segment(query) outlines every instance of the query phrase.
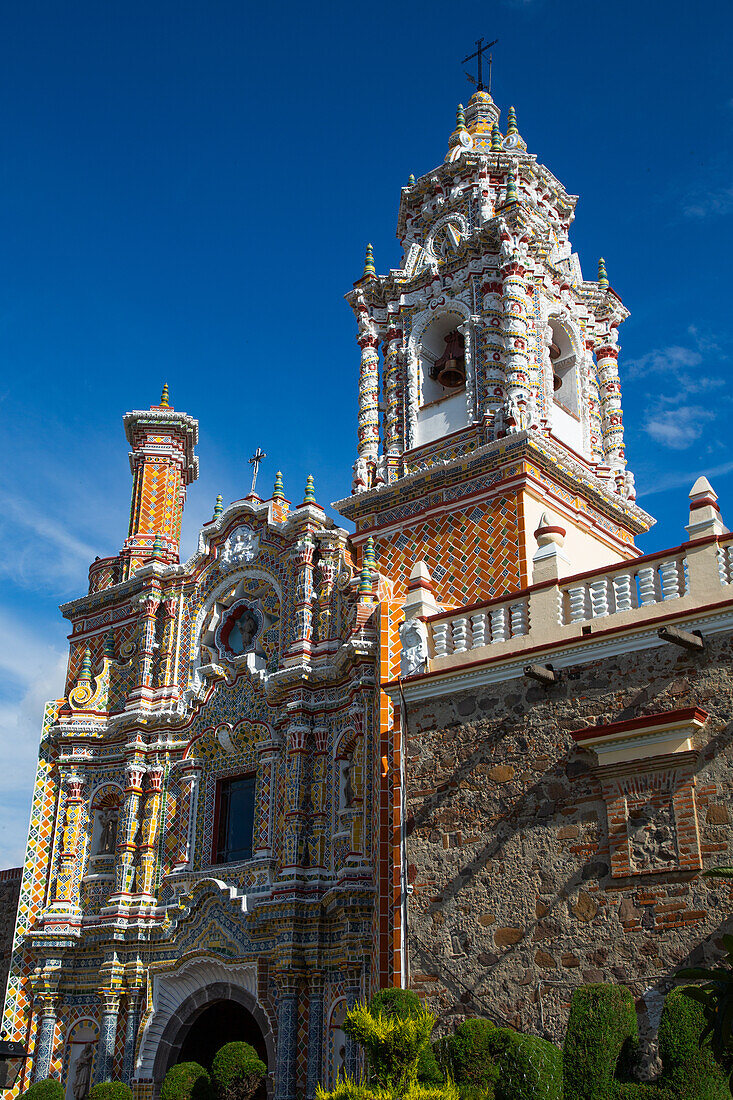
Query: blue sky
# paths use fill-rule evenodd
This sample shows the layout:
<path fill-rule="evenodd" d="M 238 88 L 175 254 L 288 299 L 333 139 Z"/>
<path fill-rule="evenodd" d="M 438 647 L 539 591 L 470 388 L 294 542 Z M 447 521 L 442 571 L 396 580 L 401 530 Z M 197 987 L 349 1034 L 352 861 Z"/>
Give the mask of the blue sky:
<path fill-rule="evenodd" d="M 60 691 L 67 630 L 56 604 L 85 591 L 88 562 L 118 549 L 126 533 L 130 480 L 121 418 L 126 410 L 150 405 L 168 380 L 174 405 L 200 418 L 201 478 L 190 491 L 183 534 L 187 555 L 219 492 L 229 501 L 247 493 L 251 452 L 259 445 L 269 454 L 261 470 L 262 489 L 283 469 L 287 494 L 298 501 L 311 471 L 322 503 L 348 494 L 354 450 L 358 353 L 351 316 L 342 296 L 360 274 L 365 243 L 371 239 L 380 272 L 401 260 L 394 232 L 400 185 L 441 162 L 459 102 L 471 96 L 459 62 L 479 35 L 496 38 L 493 93 L 504 112 L 513 102 L 527 146 L 580 198 L 571 239 L 589 276 L 604 254 L 611 282 L 633 313 L 620 334 L 627 449 L 642 503 L 660 522 L 640 544 L 647 551 L 682 541 L 687 490 L 698 474 L 707 471 L 733 523 L 731 332 L 728 279 L 733 259 L 733 78 L 731 71 L 733 5 L 711 0 L 703 14 L 676 0 L 590 4 L 585 0 L 515 0 L 312 5 L 154 0 L 66 5 L 25 0 L 0 12 L 0 394 L 4 463 L 0 492 L 0 750 L 0 867 L 21 862 L 42 702 Z"/>

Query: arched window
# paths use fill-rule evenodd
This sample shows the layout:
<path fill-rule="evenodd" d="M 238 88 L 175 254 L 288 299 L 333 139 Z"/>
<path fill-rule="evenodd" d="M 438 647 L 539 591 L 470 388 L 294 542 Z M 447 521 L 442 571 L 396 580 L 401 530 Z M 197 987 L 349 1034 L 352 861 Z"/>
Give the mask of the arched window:
<path fill-rule="evenodd" d="M 418 361 L 418 424 L 417 441 L 418 445 L 436 440 L 464 426 L 467 421 L 465 390 L 466 376 L 466 353 L 464 336 L 459 329 L 465 319 L 458 313 L 450 311 L 436 316 L 424 330 L 417 349 Z"/>
<path fill-rule="evenodd" d="M 581 408 L 578 363 L 573 341 L 565 325 L 558 318 L 551 318 L 549 322 L 550 336 L 549 357 L 552 371 L 553 403 L 552 426 L 553 434 L 579 453 L 583 453 L 583 433 L 580 418 Z"/>

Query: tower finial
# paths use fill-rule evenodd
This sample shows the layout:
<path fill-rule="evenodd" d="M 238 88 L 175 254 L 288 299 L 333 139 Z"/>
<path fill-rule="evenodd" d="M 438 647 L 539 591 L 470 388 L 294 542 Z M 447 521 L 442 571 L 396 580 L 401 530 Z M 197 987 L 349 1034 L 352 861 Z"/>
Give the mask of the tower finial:
<path fill-rule="evenodd" d="M 369 536 L 364 546 L 362 565 L 358 590 L 358 597 L 361 599 L 371 596 L 373 589 L 373 575 L 375 567 L 374 542 L 373 537 Z"/>
<path fill-rule="evenodd" d="M 507 117 L 507 136 L 514 134 L 518 134 L 516 112 L 514 106 L 510 106 Z"/>
<path fill-rule="evenodd" d="M 457 107 L 456 118 L 456 130 L 464 130 L 466 127 L 464 108 L 462 103 L 459 103 Z"/>
<path fill-rule="evenodd" d="M 84 651 L 83 658 L 81 664 L 77 681 L 78 683 L 91 681 L 91 652 L 88 646 Z"/>
<path fill-rule="evenodd" d="M 363 274 L 363 278 L 372 278 L 376 277 L 376 271 L 374 263 L 373 248 L 371 243 L 368 243 L 366 249 L 364 269 Z"/>
<path fill-rule="evenodd" d="M 600 257 L 598 264 L 598 280 L 599 286 L 603 289 L 608 289 L 609 283 L 604 257 Z"/>
<path fill-rule="evenodd" d="M 167 382 L 163 386 L 163 387 L 159 404 L 160 407 L 169 408 L 169 390 Z"/>
<path fill-rule="evenodd" d="M 409 176 L 408 181 L 408 185 L 410 186 L 414 185 L 415 181 L 415 175 L 411 173 Z"/>
<path fill-rule="evenodd" d="M 217 495 L 215 504 L 213 512 L 213 519 L 216 520 L 220 517 L 223 511 L 223 498 L 221 494 Z"/>
<path fill-rule="evenodd" d="M 510 168 L 507 178 L 505 204 L 514 203 L 518 202 L 518 197 L 516 179 L 514 173 Z"/>
<path fill-rule="evenodd" d="M 500 152 L 502 149 L 502 142 L 501 133 L 497 124 L 494 122 L 491 132 L 491 151 L 495 151 Z"/>
<path fill-rule="evenodd" d="M 277 470 L 272 495 L 272 500 L 280 501 L 285 499 L 283 478 L 281 472 Z"/>
<path fill-rule="evenodd" d="M 312 475 L 308 475 L 306 481 L 305 493 L 303 501 L 303 504 L 317 504 L 315 493 L 314 484 L 314 479 Z"/>
<path fill-rule="evenodd" d="M 115 641 L 114 632 L 111 628 L 105 632 L 103 640 L 103 656 L 111 659 L 115 659 Z"/>

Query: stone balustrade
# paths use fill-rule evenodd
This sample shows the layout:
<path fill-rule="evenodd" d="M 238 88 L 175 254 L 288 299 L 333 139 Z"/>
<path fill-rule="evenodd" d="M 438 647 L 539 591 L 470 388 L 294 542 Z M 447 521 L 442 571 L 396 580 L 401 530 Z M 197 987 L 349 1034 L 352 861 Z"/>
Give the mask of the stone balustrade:
<path fill-rule="evenodd" d="M 696 539 L 677 547 L 590 572 L 557 579 L 545 579 L 525 589 L 485 602 L 425 617 L 428 635 L 427 671 L 437 671 L 473 661 L 512 654 L 606 630 L 647 627 L 653 619 L 663 620 L 724 603 L 732 598 L 729 586 L 733 585 L 733 534 Z"/>

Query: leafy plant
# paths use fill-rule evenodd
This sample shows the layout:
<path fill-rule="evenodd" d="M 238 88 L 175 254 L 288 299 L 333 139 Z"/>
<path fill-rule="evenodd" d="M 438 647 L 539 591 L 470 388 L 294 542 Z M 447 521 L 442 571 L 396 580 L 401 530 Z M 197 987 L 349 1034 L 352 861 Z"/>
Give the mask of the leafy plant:
<path fill-rule="evenodd" d="M 733 1085 L 733 935 L 723 935 L 722 941 L 726 951 L 724 958 L 710 967 L 696 967 L 681 969 L 677 977 L 704 982 L 701 986 L 683 988 L 683 994 L 700 1005 L 704 1016 L 705 1025 L 700 1042 L 708 1043 L 716 1060 L 730 1075 L 730 1080 Z M 704 873 L 709 877 L 733 877 L 733 868 L 721 867 Z"/>
<path fill-rule="evenodd" d="M 223 1045 L 213 1059 L 211 1073 L 221 1100 L 250 1100 L 256 1091 L 261 1081 L 267 1074 L 267 1068 L 250 1044 L 243 1042 L 233 1042 Z"/>
<path fill-rule="evenodd" d="M 369 1003 L 369 1010 L 373 1013 L 381 1010 L 388 1018 L 397 1017 L 403 1019 L 420 1014 L 423 1010 L 422 1002 L 414 991 L 393 987 L 389 987 L 376 992 Z M 432 1047 L 428 1041 L 421 1050 L 418 1058 L 417 1079 L 421 1084 L 438 1085 L 443 1083 L 444 1076 L 439 1067 Z"/>
<path fill-rule="evenodd" d="M 319 1085 L 316 1092 L 316 1100 L 393 1100 L 394 1094 L 391 1089 L 371 1086 L 365 1082 L 355 1082 L 347 1078 L 340 1078 L 336 1086 L 331 1092 L 327 1092 Z M 459 1100 L 459 1093 L 457 1088 L 451 1081 L 438 1086 L 425 1086 L 418 1083 L 410 1087 L 404 1094 L 402 1100 Z"/>
<path fill-rule="evenodd" d="M 488 1019 L 470 1018 L 460 1023 L 453 1033 L 436 1044 L 439 1059 L 449 1075 L 459 1087 L 462 1100 L 473 1100 L 480 1095 L 492 1097 L 500 1073 L 492 1057 L 491 1039 L 498 1028 Z"/>
<path fill-rule="evenodd" d="M 489 1041 L 489 1050 L 498 1070 L 498 1078 L 495 1088 L 495 1100 L 563 1100 L 563 1064 L 561 1052 L 551 1043 L 534 1036 L 521 1034 L 508 1028 L 496 1028 Z"/>
<path fill-rule="evenodd" d="M 161 1089 L 161 1100 L 214 1100 L 214 1089 L 208 1071 L 197 1062 L 185 1062 L 173 1066 L 167 1073 Z"/>
<path fill-rule="evenodd" d="M 31 1084 L 25 1092 L 21 1094 L 19 1100 L 64 1100 L 64 1088 L 60 1081 L 53 1079 L 47 1079 Z"/>
<path fill-rule="evenodd" d="M 124 1082 L 117 1080 L 111 1080 L 93 1085 L 88 1095 L 88 1100 L 133 1100 L 133 1096 L 131 1088 Z"/>
<path fill-rule="evenodd" d="M 343 1027 L 345 1033 L 362 1045 L 367 1053 L 371 1076 L 378 1087 L 389 1089 L 397 1096 L 403 1096 L 409 1089 L 417 1084 L 418 1063 L 421 1050 L 427 1045 L 435 1022 L 435 1017 L 422 1007 L 409 1016 L 389 1015 L 380 1009 L 372 1012 L 366 1004 L 357 1004 L 347 1015 Z"/>
<path fill-rule="evenodd" d="M 578 1100 L 610 1100 L 614 1095 L 614 1077 L 622 1053 L 629 1056 L 637 1044 L 638 1027 L 634 1001 L 629 989 L 619 986 L 597 984 L 582 987 L 574 991 L 563 1050 L 563 1065 L 565 1096 Z"/>

